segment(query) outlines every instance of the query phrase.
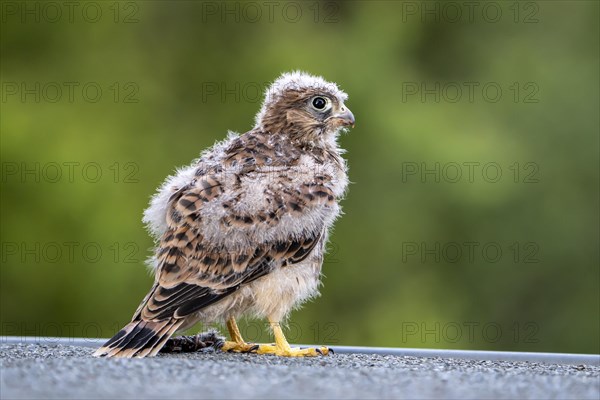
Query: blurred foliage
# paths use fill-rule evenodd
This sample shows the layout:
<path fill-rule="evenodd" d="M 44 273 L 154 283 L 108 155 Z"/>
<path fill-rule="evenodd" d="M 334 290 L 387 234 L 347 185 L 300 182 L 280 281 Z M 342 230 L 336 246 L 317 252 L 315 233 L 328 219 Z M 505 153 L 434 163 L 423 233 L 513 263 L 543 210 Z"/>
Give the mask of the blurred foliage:
<path fill-rule="evenodd" d="M 290 316 L 289 335 L 297 342 L 354 345 L 599 353 L 599 10 L 597 2 L 550 1 L 477 3 L 471 18 L 463 3 L 459 20 L 446 3 L 369 1 L 276 3 L 250 2 L 141 1 L 137 2 L 81 2 L 71 16 L 63 2 L 60 18 L 42 2 L 3 2 L 1 34 L 1 114 L 2 200 L 1 334 L 8 335 L 110 336 L 128 320 L 153 281 L 143 266 L 152 244 L 141 222 L 141 214 L 154 190 L 175 167 L 186 164 L 230 130 L 244 132 L 250 128 L 261 100 L 255 93 L 283 72 L 300 68 L 339 83 L 346 92 L 358 125 L 340 140 L 347 153 L 352 184 L 330 244 L 321 297 Z M 268 341 L 264 325 L 247 320 L 242 328 L 250 339 Z M 495 88 L 503 90 L 496 102 Z"/>

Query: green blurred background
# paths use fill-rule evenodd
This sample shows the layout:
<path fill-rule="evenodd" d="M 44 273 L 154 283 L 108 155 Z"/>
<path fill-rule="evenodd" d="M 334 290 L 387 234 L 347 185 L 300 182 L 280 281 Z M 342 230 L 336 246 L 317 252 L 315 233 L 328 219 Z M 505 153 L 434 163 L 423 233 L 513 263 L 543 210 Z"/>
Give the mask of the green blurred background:
<path fill-rule="evenodd" d="M 357 117 L 357 127 L 340 139 L 350 166 L 351 187 L 329 246 L 321 297 L 290 315 L 289 339 L 302 343 L 438 348 L 599 353 L 599 7 L 597 1 L 485 2 L 460 3 L 364 1 L 334 2 L 211 2 L 175 1 L 51 3 L 2 2 L 1 53 L 1 202 L 1 335 L 109 337 L 127 322 L 153 281 L 143 265 L 152 243 L 140 220 L 150 196 L 165 177 L 233 130 L 241 133 L 251 128 L 264 86 L 286 70 L 302 69 L 336 82 L 349 94 L 348 105 Z M 245 321 L 242 330 L 250 341 L 270 341 L 263 322 Z"/>

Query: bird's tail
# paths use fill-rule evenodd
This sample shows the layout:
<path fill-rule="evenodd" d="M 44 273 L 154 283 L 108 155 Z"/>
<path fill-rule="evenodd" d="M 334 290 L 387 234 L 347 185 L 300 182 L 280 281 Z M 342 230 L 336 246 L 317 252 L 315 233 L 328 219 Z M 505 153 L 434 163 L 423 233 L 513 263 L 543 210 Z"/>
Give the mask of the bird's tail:
<path fill-rule="evenodd" d="M 130 322 L 93 354 L 96 357 L 106 356 L 107 357 L 120 357 L 124 358 L 153 356 L 157 354 L 166 342 L 176 330 L 180 327 L 184 320 L 174 318 L 161 321 L 149 321 L 137 320 Z"/>

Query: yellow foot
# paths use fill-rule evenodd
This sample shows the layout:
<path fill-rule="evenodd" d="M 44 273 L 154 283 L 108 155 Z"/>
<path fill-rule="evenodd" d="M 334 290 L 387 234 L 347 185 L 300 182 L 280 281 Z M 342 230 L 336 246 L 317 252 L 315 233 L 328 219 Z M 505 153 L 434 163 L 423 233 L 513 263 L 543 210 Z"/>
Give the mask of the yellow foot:
<path fill-rule="evenodd" d="M 244 353 L 256 352 L 260 345 L 250 343 L 231 341 L 225 341 L 220 350 L 227 352 Z"/>
<path fill-rule="evenodd" d="M 232 340 L 224 342 L 220 349 L 226 352 L 246 353 L 267 354 L 272 354 L 285 357 L 309 357 L 324 356 L 334 352 L 327 347 L 309 348 L 304 349 L 296 348 L 292 348 L 287 341 L 280 326 L 279 322 L 272 318 L 268 318 L 274 333 L 275 340 L 275 344 L 258 344 L 246 343 L 243 339 L 234 318 L 230 317 L 227 321 L 227 326 Z"/>
<path fill-rule="evenodd" d="M 308 357 L 325 356 L 333 353 L 333 351 L 326 347 L 310 348 L 303 349 L 299 348 L 293 348 L 289 346 L 284 347 L 280 347 L 273 345 L 261 344 L 256 351 L 257 354 L 274 354 L 278 356 L 289 357 Z"/>

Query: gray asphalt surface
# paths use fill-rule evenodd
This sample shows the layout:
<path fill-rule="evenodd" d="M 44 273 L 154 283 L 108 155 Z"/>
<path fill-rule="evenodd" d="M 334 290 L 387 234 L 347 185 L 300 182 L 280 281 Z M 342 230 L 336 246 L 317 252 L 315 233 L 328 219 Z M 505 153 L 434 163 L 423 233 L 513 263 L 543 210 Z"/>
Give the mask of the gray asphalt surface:
<path fill-rule="evenodd" d="M 60 345 L 16 344 L 2 344 L 0 348 L 0 395 L 2 399 L 67 398 L 71 399 L 142 398 L 150 399 L 159 398 L 183 399 L 194 398 L 218 399 L 225 398 L 256 398 L 279 399 L 303 398 L 326 399 L 336 398 L 353 399 L 473 398 L 600 399 L 600 367 L 533 363 L 406 357 L 354 354 L 340 354 L 318 358 L 291 359 L 268 356 L 229 354 L 213 351 L 196 353 L 160 355 L 156 358 L 127 360 L 119 359 L 98 359 L 91 357 L 92 348 Z"/>

